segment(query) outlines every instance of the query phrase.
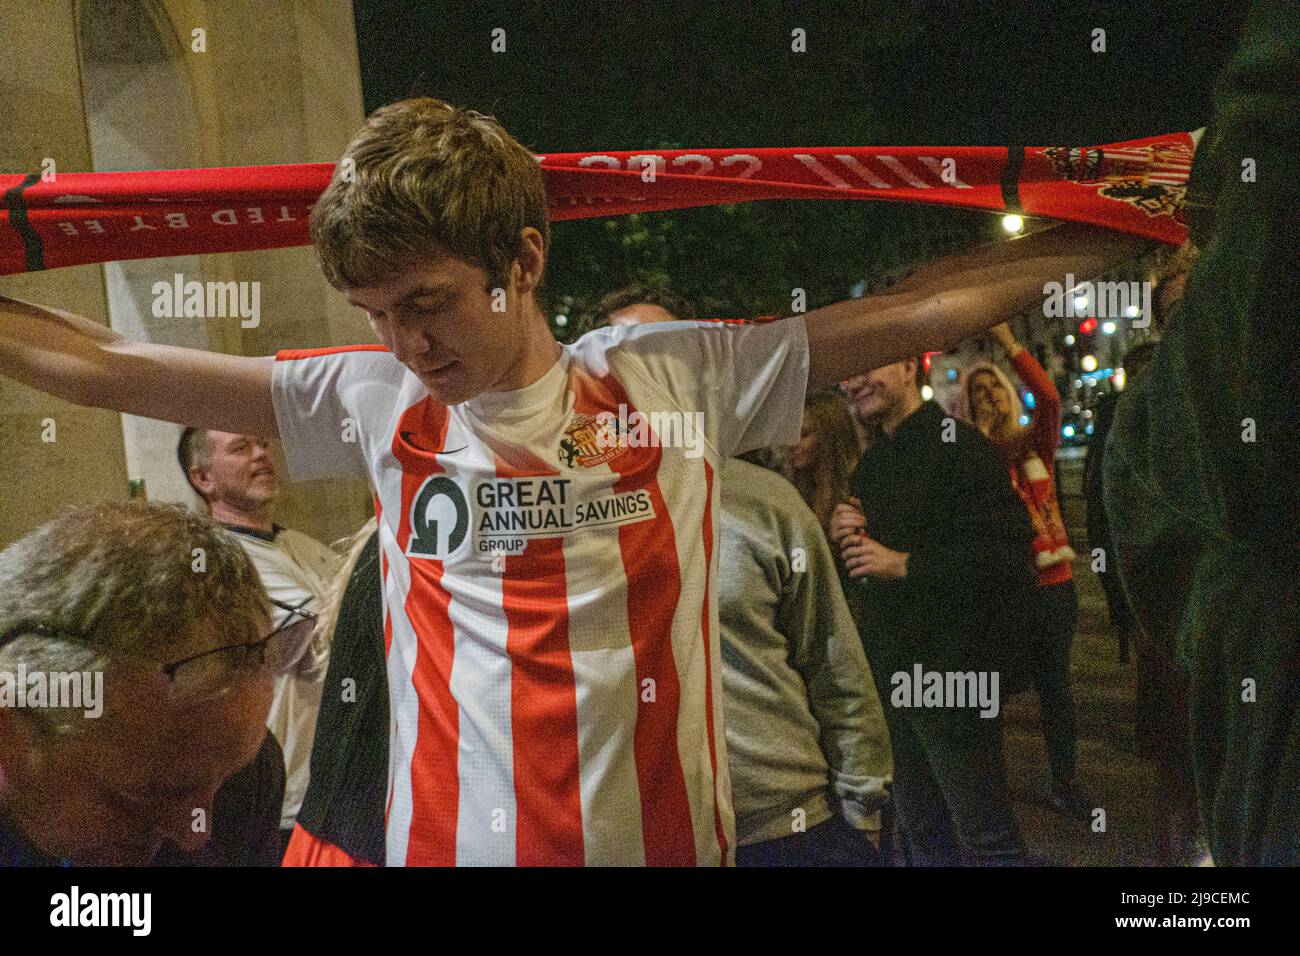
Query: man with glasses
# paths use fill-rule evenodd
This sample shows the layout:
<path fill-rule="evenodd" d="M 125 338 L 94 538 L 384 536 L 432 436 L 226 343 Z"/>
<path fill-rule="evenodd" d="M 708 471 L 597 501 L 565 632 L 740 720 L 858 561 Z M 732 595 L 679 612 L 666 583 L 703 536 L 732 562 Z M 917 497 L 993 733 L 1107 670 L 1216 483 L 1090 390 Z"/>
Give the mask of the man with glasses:
<path fill-rule="evenodd" d="M 338 569 L 338 557 L 326 545 L 301 532 L 273 523 L 273 509 L 281 489 L 268 441 L 261 437 L 197 428 L 184 428 L 178 444 L 178 460 L 188 482 L 208 507 L 214 521 L 233 533 L 252 561 L 270 598 L 298 608 L 315 608 L 323 600 Z M 328 636 L 321 634 L 309 647 L 298 666 L 278 679 L 268 722 L 284 753 L 287 777 L 280 823 L 282 844 L 286 847 L 308 786 L 310 760 L 329 653 Z M 282 610 L 274 615 L 278 624 L 289 617 Z"/>
<path fill-rule="evenodd" d="M 297 665 L 312 637 L 313 616 L 287 607 L 285 625 L 272 629 L 267 598 L 250 561 L 230 535 L 203 518 L 166 505 L 132 503 L 85 507 L 63 514 L 0 552 L 0 865 L 273 864 L 278 861 L 277 829 L 284 783 L 283 762 L 273 736 L 264 728 L 276 677 Z M 69 702 L 66 690 L 76 681 L 103 689 L 99 700 Z"/>

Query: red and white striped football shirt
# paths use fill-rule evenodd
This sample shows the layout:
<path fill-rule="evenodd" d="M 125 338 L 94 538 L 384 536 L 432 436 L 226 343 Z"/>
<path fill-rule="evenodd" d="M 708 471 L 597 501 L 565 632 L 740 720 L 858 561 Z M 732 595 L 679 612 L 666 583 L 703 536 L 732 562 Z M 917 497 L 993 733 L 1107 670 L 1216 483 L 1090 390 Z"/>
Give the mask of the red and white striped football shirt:
<path fill-rule="evenodd" d="M 290 472 L 297 480 L 365 474 L 375 493 L 382 551 L 391 721 L 387 850 L 389 864 L 717 865 L 731 860 L 734 827 L 722 716 L 716 577 L 720 464 L 747 449 L 798 442 L 808 364 L 803 319 L 750 324 L 679 322 L 597 330 L 564 349 L 560 359 L 539 381 L 517 391 L 486 393 L 451 408 L 437 403 L 415 376 L 380 346 L 281 352 L 274 368 L 274 406 Z"/>

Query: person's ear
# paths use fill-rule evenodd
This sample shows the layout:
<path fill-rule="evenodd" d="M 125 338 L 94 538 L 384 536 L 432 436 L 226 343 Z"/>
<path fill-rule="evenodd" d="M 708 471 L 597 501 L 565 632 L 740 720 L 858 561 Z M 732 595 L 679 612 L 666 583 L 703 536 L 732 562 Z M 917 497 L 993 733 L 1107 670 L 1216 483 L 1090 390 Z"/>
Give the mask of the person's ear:
<path fill-rule="evenodd" d="M 216 484 L 208 472 L 197 465 L 191 465 L 187 476 L 191 485 L 198 494 L 207 500 L 215 489 Z"/>
<path fill-rule="evenodd" d="M 531 292 L 540 284 L 545 266 L 546 253 L 544 241 L 540 232 L 535 227 L 526 227 L 521 231 L 519 251 L 515 261 L 518 290 L 521 295 Z"/>

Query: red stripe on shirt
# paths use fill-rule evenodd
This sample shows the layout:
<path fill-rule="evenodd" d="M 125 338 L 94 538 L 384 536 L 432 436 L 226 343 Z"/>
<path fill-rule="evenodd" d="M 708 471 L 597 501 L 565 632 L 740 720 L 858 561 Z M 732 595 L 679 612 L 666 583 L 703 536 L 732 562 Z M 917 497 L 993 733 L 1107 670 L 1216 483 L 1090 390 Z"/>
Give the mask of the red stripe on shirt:
<path fill-rule="evenodd" d="M 576 690 L 569 640 L 569 617 L 562 537 L 531 538 L 522 554 L 505 556 L 501 599 L 508 626 L 506 649 L 511 661 L 511 719 L 516 816 L 516 863 L 521 866 L 538 865 L 578 866 L 585 863 L 581 802 Z M 497 458 L 497 477 L 508 478 L 559 474 L 552 469 L 516 470 Z"/>
<path fill-rule="evenodd" d="M 662 455 L 658 447 L 628 448 L 607 463 L 618 476 L 613 489 L 617 493 L 643 488 L 649 495 L 656 518 L 619 526 L 619 545 L 627 583 L 627 617 L 635 663 L 638 714 L 634 735 L 634 752 L 642 812 L 643 839 L 647 866 L 688 866 L 697 864 L 693 824 L 677 737 L 681 688 L 672 646 L 672 623 L 682 588 L 673 524 L 657 479 Z M 610 376 L 591 377 L 574 368 L 575 411 L 594 416 L 604 410 L 616 415 L 622 403 L 630 416 L 636 410 L 620 384 Z M 642 692 L 646 679 L 654 681 L 654 701 L 644 701 Z"/>
<path fill-rule="evenodd" d="M 445 569 L 442 560 L 407 556 L 411 587 L 403 605 L 417 638 L 416 660 L 411 679 L 418 701 L 416 740 L 410 766 L 412 809 L 405 865 L 455 865 L 459 783 L 458 771 L 459 709 L 449 687 L 454 655 L 454 632 L 448 611 L 451 596 L 440 584 Z M 402 503 L 397 540 L 398 548 L 405 554 L 411 535 L 410 509 L 425 479 L 443 471 L 434 454 L 445 446 L 449 418 L 445 407 L 427 398 L 407 409 L 400 418 L 391 448 L 402 469 Z M 402 439 L 404 431 L 419 440 L 413 444 Z"/>
<path fill-rule="evenodd" d="M 701 613 L 701 630 L 704 645 L 706 717 L 710 763 L 712 774 L 713 814 L 716 834 L 720 851 L 721 865 L 726 866 L 728 846 L 721 817 L 717 789 L 717 754 L 714 725 L 712 692 L 713 688 L 711 668 L 712 657 L 710 643 L 711 636 L 710 615 L 711 561 L 713 542 L 712 502 L 713 470 L 706 459 L 703 463 L 706 480 L 705 507 L 702 523 L 702 535 L 706 569 L 704 597 Z"/>
<path fill-rule="evenodd" d="M 387 347 L 380 345 L 366 344 L 360 345 L 343 346 L 306 349 L 284 349 L 277 352 L 275 357 L 276 361 L 289 361 L 350 352 L 374 351 L 387 352 Z"/>
<path fill-rule="evenodd" d="M 387 592 L 388 580 L 388 555 L 382 544 L 382 534 L 379 549 L 379 555 L 381 563 L 381 596 L 384 613 L 384 634 L 385 658 L 386 660 L 391 649 L 392 631 L 391 615 L 388 606 Z M 375 516 L 378 525 L 382 527 L 383 509 L 380 497 L 376 492 L 373 497 Z"/>

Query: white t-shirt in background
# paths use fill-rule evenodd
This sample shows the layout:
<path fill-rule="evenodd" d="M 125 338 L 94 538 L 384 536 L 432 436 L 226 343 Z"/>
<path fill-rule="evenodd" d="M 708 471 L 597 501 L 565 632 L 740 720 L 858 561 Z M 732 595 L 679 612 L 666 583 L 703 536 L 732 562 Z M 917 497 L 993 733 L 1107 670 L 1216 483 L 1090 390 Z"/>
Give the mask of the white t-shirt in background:
<path fill-rule="evenodd" d="M 292 828 L 308 787 L 310 758 L 328 658 L 328 643 L 319 639 L 313 642 L 295 670 L 278 678 L 267 724 L 283 749 L 286 768 L 286 783 L 281 822 L 281 829 Z M 340 557 L 323 543 L 292 529 L 278 528 L 273 541 L 238 527 L 226 526 L 234 535 L 251 559 L 270 598 L 296 607 L 305 601 L 304 610 L 318 612 L 341 561 Z M 273 623 L 276 627 L 288 616 L 289 612 L 274 607 Z"/>

